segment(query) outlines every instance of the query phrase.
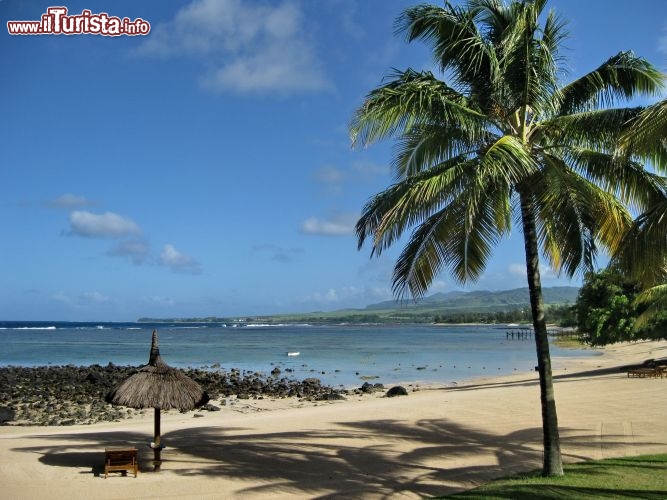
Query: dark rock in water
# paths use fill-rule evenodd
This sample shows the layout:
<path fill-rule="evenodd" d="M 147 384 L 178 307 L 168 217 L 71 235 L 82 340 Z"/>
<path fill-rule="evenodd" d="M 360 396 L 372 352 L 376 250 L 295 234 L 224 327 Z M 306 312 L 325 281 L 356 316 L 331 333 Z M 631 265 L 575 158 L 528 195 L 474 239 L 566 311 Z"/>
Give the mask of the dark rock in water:
<path fill-rule="evenodd" d="M 105 396 L 112 387 L 136 372 L 136 367 L 114 365 L 110 363 L 104 366 L 97 365 L 85 366 L 0 367 L 0 425 L 68 425 L 118 421 L 132 416 L 136 413 L 124 408 L 105 404 Z M 188 368 L 182 371 L 202 386 L 213 400 L 225 405 L 227 397 L 236 396 L 240 399 L 260 399 L 264 397 L 299 397 L 314 401 L 320 398 L 333 398 L 332 394 L 341 394 L 342 390 L 324 386 L 318 378 L 310 378 L 300 381 L 265 374 L 241 371 L 237 369 L 226 370 L 208 370 Z M 218 411 L 212 406 L 204 408 L 209 411 Z"/>
<path fill-rule="evenodd" d="M 5 407 L 0 407 L 0 424 L 4 424 L 6 422 L 14 420 L 15 412 L 13 409 Z"/>
<path fill-rule="evenodd" d="M 369 393 L 373 392 L 373 384 L 368 383 L 370 382 L 366 382 L 361 386 L 360 390 L 365 393 Z"/>
<path fill-rule="evenodd" d="M 278 376 L 276 375 L 280 375 L 281 371 L 278 367 L 276 367 L 271 371 L 271 375 Z"/>
<path fill-rule="evenodd" d="M 380 383 L 370 384 L 372 383 L 366 382 L 361 386 L 360 390 L 361 392 L 370 394 L 375 392 L 384 390 L 384 385 Z"/>
<path fill-rule="evenodd" d="M 386 396 L 388 397 L 403 396 L 407 396 L 408 394 L 407 390 L 404 387 L 400 386 L 395 386 L 393 387 L 387 391 Z"/>
<path fill-rule="evenodd" d="M 105 375 L 104 377 L 101 373 L 92 371 L 86 376 L 85 381 L 90 382 L 90 383 L 95 385 L 102 384 L 106 384 L 107 382 Z"/>

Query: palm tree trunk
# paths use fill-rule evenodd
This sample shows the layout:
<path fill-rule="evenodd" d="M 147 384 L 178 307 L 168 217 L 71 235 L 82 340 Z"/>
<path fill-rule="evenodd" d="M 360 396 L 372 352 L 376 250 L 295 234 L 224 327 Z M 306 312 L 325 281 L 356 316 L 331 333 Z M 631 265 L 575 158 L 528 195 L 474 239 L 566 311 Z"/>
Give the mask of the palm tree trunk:
<path fill-rule="evenodd" d="M 539 264 L 538 244 L 534 212 L 528 195 L 520 193 L 521 210 L 525 249 L 527 275 L 537 354 L 541 398 L 543 429 L 543 446 L 544 450 L 542 474 L 546 476 L 563 475 L 563 471 L 555 399 L 553 385 L 550 354 L 544 312 Z"/>

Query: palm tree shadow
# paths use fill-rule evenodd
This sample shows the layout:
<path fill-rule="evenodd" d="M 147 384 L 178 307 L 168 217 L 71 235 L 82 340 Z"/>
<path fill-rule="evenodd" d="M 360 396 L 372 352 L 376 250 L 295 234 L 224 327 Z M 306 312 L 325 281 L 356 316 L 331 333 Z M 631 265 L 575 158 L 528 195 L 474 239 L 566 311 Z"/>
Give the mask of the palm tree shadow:
<path fill-rule="evenodd" d="M 45 465 L 61 467 L 69 467 L 83 469 L 80 474 L 91 474 L 97 477 L 104 474 L 104 455 L 99 452 L 88 451 L 72 452 L 45 452 L 38 460 Z"/>
<path fill-rule="evenodd" d="M 164 472 L 192 478 L 204 476 L 254 481 L 260 485 L 243 489 L 239 494 L 266 494 L 282 491 L 314 498 L 335 495 L 356 497 L 365 495 L 386 496 L 409 493 L 429 497 L 453 493 L 466 487 L 497 477 L 538 468 L 541 461 L 541 428 L 534 428 L 498 435 L 471 428 L 443 419 L 422 420 L 415 426 L 399 420 L 367 420 L 359 422 L 342 422 L 334 425 L 331 430 L 310 430 L 276 433 L 255 433 L 241 428 L 203 427 L 176 430 L 163 435 L 167 446 L 162 455 Z M 39 454 L 39 462 L 49 466 L 81 469 L 80 473 L 98 475 L 103 471 L 104 447 L 134 444 L 139 450 L 141 472 L 152 470 L 152 452 L 147 445 L 149 437 L 142 433 L 114 431 L 35 437 L 43 442 L 36 446 L 17 448 L 16 451 Z M 582 436 L 580 431 L 570 438 L 564 429 L 563 440 L 565 445 L 595 446 L 595 436 Z M 59 445 L 49 444 L 49 440 L 59 440 Z"/>
<path fill-rule="evenodd" d="M 117 431 L 92 434 L 76 434 L 68 435 L 64 438 L 73 442 L 65 446 L 53 446 L 45 444 L 21 448 L 20 451 L 39 455 L 38 461 L 49 466 L 81 469 L 80 474 L 89 474 L 98 477 L 104 473 L 104 448 L 115 446 L 135 446 L 138 450 L 138 459 L 140 471 L 148 470 L 150 463 L 150 457 L 145 451 L 147 439 L 145 435 L 138 433 Z M 58 436 L 36 436 L 35 439 L 42 439 L 45 443 L 52 439 L 58 439 Z"/>

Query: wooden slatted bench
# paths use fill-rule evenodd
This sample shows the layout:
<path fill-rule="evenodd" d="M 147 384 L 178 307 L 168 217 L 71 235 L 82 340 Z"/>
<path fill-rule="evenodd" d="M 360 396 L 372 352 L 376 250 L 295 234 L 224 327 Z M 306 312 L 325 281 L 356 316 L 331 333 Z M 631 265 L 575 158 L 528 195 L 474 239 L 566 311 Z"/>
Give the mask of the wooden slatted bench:
<path fill-rule="evenodd" d="M 105 448 L 105 480 L 109 472 L 116 471 L 121 471 L 125 476 L 127 471 L 133 471 L 136 479 L 138 471 L 137 452 L 137 448 L 131 447 L 114 447 L 112 448 Z"/>
<path fill-rule="evenodd" d="M 645 368 L 640 368 L 628 369 L 627 374 L 628 378 L 633 377 L 637 377 L 642 378 L 646 377 L 661 378 L 665 375 L 665 370 L 661 367 L 647 367 Z"/>

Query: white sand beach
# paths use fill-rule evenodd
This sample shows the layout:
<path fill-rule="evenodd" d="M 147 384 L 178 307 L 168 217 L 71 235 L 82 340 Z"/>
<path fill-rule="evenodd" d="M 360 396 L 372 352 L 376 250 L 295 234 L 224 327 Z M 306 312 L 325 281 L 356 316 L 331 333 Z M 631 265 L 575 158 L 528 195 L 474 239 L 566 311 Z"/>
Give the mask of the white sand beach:
<path fill-rule="evenodd" d="M 475 486 L 494 478 L 541 467 L 542 452 L 539 391 L 536 373 L 523 373 L 508 377 L 479 379 L 444 388 L 421 388 L 404 397 L 361 396 L 342 401 L 312 403 L 284 400 L 235 401 L 218 412 L 166 413 L 161 420 L 164 445 L 162 472 L 152 473 L 152 451 L 148 447 L 153 431 L 152 413 L 118 423 L 59 427 L 0 427 L 0 498 L 14 499 L 247 498 L 420 498 L 446 494 Z M 553 358 L 562 451 L 566 462 L 667 451 L 667 378 L 628 378 L 618 367 L 667 356 L 667 341 L 618 344 L 599 351 L 603 355 L 577 358 Z M 139 448 L 141 472 L 137 478 L 114 473 L 104 480 L 103 465 L 105 446 L 133 445 Z"/>

